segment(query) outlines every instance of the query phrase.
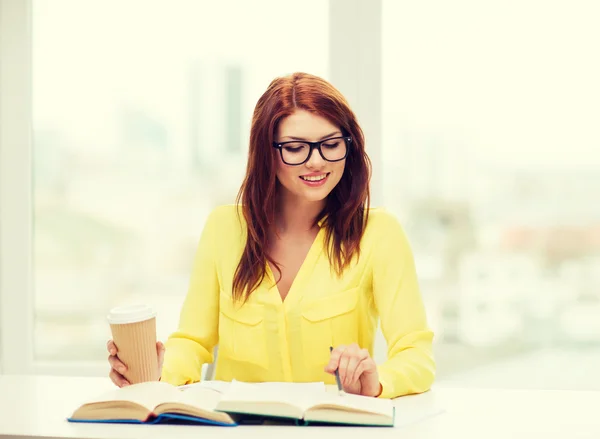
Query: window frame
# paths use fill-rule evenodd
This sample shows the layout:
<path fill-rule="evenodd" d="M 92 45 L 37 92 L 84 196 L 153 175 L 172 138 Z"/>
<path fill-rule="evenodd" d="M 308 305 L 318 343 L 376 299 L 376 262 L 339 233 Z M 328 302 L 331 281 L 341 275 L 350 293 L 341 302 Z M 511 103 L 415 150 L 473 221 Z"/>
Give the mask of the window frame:
<path fill-rule="evenodd" d="M 31 374 L 33 363 L 33 326 L 34 322 L 32 260 L 32 215 L 31 97 L 31 1 L 0 0 L 0 372 L 7 374 Z"/>

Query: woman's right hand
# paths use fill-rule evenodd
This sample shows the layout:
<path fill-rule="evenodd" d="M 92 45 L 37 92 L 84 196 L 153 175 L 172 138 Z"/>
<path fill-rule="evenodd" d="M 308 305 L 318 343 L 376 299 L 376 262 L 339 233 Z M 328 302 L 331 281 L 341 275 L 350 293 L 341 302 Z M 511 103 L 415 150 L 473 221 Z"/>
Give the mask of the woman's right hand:
<path fill-rule="evenodd" d="M 123 375 L 127 370 L 127 366 L 121 362 L 117 356 L 118 349 L 112 339 L 107 342 L 107 349 L 109 353 L 108 360 L 111 368 L 109 376 L 113 383 L 119 387 L 123 387 L 130 384 Z M 160 378 L 164 358 L 165 348 L 164 344 L 159 341 L 156 345 L 158 360 L 158 375 Z"/>

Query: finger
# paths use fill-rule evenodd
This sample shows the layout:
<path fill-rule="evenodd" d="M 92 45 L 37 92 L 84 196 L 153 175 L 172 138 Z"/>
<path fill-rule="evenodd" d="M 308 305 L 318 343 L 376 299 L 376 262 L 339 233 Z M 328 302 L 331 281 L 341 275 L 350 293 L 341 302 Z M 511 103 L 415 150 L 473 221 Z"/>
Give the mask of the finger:
<path fill-rule="evenodd" d="M 130 384 L 123 376 L 118 373 L 113 369 L 112 368 L 109 374 L 109 377 L 113 383 L 119 387 L 122 387 L 130 385 Z"/>
<path fill-rule="evenodd" d="M 156 346 L 157 348 L 158 361 L 159 369 L 159 373 L 162 368 L 163 360 L 164 362 L 165 347 L 163 343 L 159 341 Z"/>
<path fill-rule="evenodd" d="M 358 365 L 354 372 L 354 375 L 351 382 L 356 382 L 365 371 L 371 370 L 376 368 L 376 365 L 374 361 L 370 356 L 368 350 L 364 349 L 361 349 L 359 355 L 360 360 Z"/>
<path fill-rule="evenodd" d="M 364 360 L 359 363 L 354 371 L 351 383 L 355 383 L 359 381 L 360 377 L 364 372 L 366 367 L 365 364 L 368 360 Z"/>
<path fill-rule="evenodd" d="M 346 382 L 346 378 L 348 373 L 348 366 L 351 358 L 351 354 L 346 350 L 345 350 L 340 357 L 338 370 L 340 378 L 340 380 L 342 384 Z"/>
<path fill-rule="evenodd" d="M 111 366 L 111 368 L 118 372 L 118 373 L 123 374 L 127 371 L 127 369 L 126 365 L 119 360 L 116 356 L 109 356 L 108 359 L 109 363 Z"/>
<path fill-rule="evenodd" d="M 332 351 L 330 355 L 330 359 L 328 364 L 326 365 L 325 370 L 327 372 L 331 374 L 335 373 L 335 372 L 339 367 L 339 361 L 342 353 L 345 349 L 346 347 L 344 345 L 340 345 L 333 350 Z"/>
<path fill-rule="evenodd" d="M 107 349 L 111 356 L 112 355 L 116 355 L 117 353 L 117 348 L 113 340 L 108 340 L 107 345 Z"/>
<path fill-rule="evenodd" d="M 354 373 L 353 380 L 352 382 L 357 382 L 361 377 L 364 373 L 370 372 L 376 370 L 376 364 L 371 358 L 367 358 L 359 363 Z"/>
<path fill-rule="evenodd" d="M 362 360 L 357 356 L 353 355 L 349 357 L 346 370 L 344 374 L 344 378 L 341 383 L 345 386 L 349 386 L 356 381 L 355 376 L 357 367 L 358 367 Z M 341 373 L 340 376 L 341 379 Z"/>
<path fill-rule="evenodd" d="M 159 355 L 163 355 L 165 351 L 165 347 L 163 343 L 159 341 L 158 341 L 156 345 L 157 353 Z"/>
<path fill-rule="evenodd" d="M 343 355 L 348 358 L 345 360 L 340 360 L 340 369 L 342 368 L 342 362 L 346 364 L 343 372 L 340 370 L 340 378 L 342 382 L 342 384 L 346 386 L 350 384 L 355 369 L 358 364 L 362 359 L 362 353 L 360 348 L 355 342 L 346 348 Z"/>

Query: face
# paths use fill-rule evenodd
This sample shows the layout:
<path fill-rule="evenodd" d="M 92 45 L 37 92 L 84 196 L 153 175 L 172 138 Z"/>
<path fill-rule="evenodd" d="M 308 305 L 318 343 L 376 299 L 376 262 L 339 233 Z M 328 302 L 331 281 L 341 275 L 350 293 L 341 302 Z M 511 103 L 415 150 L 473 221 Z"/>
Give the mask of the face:
<path fill-rule="evenodd" d="M 323 201 L 335 187 L 342 177 L 344 171 L 346 159 L 333 162 L 325 160 L 317 150 L 313 149 L 309 160 L 300 165 L 289 165 L 284 162 L 279 151 L 275 150 L 277 161 L 277 177 L 284 191 L 298 199 L 311 202 Z M 279 124 L 275 137 L 275 142 L 279 143 L 291 141 L 305 141 L 314 142 L 342 136 L 340 128 L 322 117 L 303 110 L 296 110 L 293 114 L 283 119 Z M 325 142 L 321 145 L 321 149 L 328 158 L 335 158 L 336 142 L 342 142 L 336 148 L 344 148 L 342 139 L 330 142 Z M 284 154 L 297 155 L 303 155 L 302 149 L 290 149 Z M 292 161 L 286 158 L 286 162 Z"/>

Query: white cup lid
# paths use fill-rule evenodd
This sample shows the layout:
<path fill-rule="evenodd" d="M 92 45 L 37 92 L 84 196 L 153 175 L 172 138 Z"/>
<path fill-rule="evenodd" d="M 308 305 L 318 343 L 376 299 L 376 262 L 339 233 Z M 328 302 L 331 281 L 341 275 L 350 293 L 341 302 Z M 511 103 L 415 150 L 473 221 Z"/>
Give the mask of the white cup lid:
<path fill-rule="evenodd" d="M 155 310 L 146 304 L 136 304 L 132 305 L 122 306 L 111 309 L 107 317 L 109 324 L 123 324 L 141 322 L 152 318 L 156 316 Z"/>

